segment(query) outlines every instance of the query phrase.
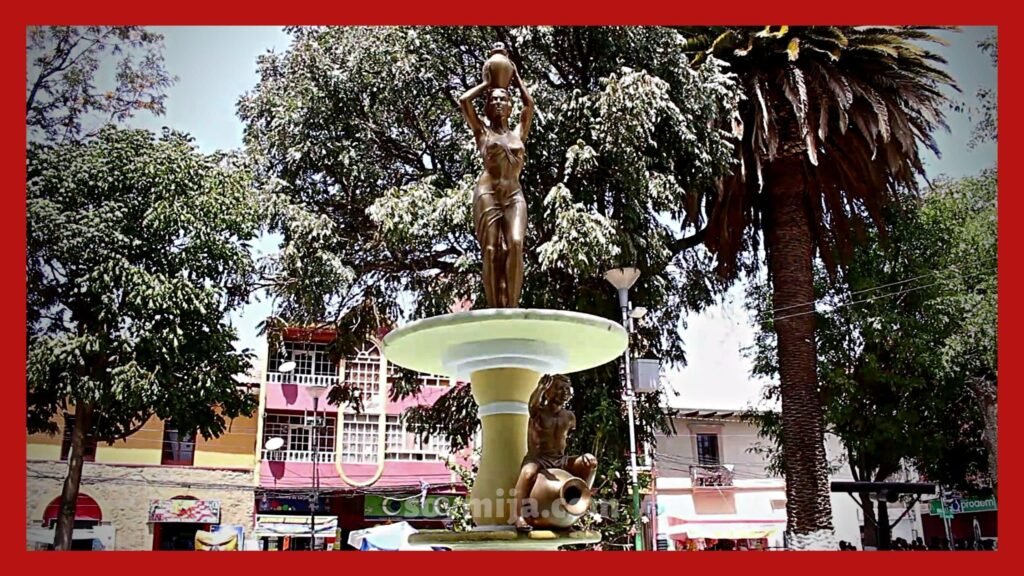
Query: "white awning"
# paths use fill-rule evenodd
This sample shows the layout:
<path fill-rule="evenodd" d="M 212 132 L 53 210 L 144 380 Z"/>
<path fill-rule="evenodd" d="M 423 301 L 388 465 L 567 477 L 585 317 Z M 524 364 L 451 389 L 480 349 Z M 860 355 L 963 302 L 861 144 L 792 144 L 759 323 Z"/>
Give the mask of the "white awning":
<path fill-rule="evenodd" d="M 92 528 L 84 529 L 74 529 L 72 533 L 72 540 L 94 540 L 94 548 L 103 549 L 112 549 L 114 544 L 115 528 L 111 525 L 100 525 Z M 31 544 L 52 545 L 55 538 L 55 528 L 32 527 L 27 530 L 27 542 Z"/>
<path fill-rule="evenodd" d="M 676 538 L 684 537 L 690 539 L 726 539 L 730 540 L 770 538 L 779 534 L 785 529 L 786 523 L 782 522 L 710 522 L 704 523 L 698 522 L 686 523 L 670 526 L 663 534 Z"/>
<path fill-rule="evenodd" d="M 311 532 L 310 516 L 294 515 L 258 514 L 256 518 L 254 533 L 255 537 L 298 536 L 309 536 Z M 335 537 L 337 533 L 338 521 L 337 516 L 316 516 L 314 522 L 316 537 Z"/>
<path fill-rule="evenodd" d="M 51 528 L 29 528 L 27 532 L 27 541 L 31 543 L 49 544 L 53 544 L 55 537 L 55 530 Z M 90 540 L 95 538 L 94 531 L 90 529 L 75 529 L 72 533 L 72 540 Z"/>
<path fill-rule="evenodd" d="M 385 524 L 351 532 L 348 538 L 348 544 L 354 548 L 365 551 L 372 550 L 404 550 L 412 548 L 408 542 L 409 536 L 418 532 L 407 521 L 394 524 Z M 430 550 L 430 546 L 416 548 Z"/>

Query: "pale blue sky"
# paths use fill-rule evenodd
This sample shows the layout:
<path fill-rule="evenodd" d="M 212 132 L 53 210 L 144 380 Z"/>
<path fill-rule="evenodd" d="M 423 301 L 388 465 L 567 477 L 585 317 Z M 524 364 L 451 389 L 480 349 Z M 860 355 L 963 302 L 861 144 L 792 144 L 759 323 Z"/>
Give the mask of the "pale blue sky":
<path fill-rule="evenodd" d="M 280 27 L 201 27 L 157 27 L 151 28 L 165 35 L 167 68 L 180 79 L 168 92 L 167 114 L 160 118 L 144 115 L 132 120 L 134 126 L 157 130 L 166 125 L 190 133 L 203 151 L 235 149 L 241 147 L 243 130 L 236 113 L 236 105 L 240 96 L 255 85 L 257 79 L 256 58 L 269 50 L 283 52 L 290 40 Z M 679 406 L 736 409 L 758 400 L 761 384 L 749 377 L 750 365 L 738 350 L 752 342 L 753 329 L 743 305 L 741 288 L 730 293 L 724 304 L 689 317 L 685 336 L 689 366 L 669 372 L 672 388 L 680 394 L 670 394 L 671 404 Z M 995 87 L 996 74 L 987 56 L 977 48 L 977 42 L 987 36 L 991 28 L 966 28 L 961 32 L 943 34 L 952 44 L 939 50 L 949 61 L 949 70 L 960 85 L 962 99 L 972 102 L 978 87 Z M 941 161 L 928 154 L 928 165 L 932 178 L 942 173 L 952 176 L 972 174 L 995 163 L 995 143 L 988 143 L 970 151 L 966 145 L 970 135 L 970 125 L 965 117 L 953 114 L 949 118 L 951 132 L 936 135 L 944 155 Z M 240 346 L 261 350 L 263 346 L 255 327 L 270 311 L 269 302 L 253 302 L 234 319 L 240 332 Z M 260 243 L 258 250 L 273 250 L 276 243 L 271 239 Z"/>

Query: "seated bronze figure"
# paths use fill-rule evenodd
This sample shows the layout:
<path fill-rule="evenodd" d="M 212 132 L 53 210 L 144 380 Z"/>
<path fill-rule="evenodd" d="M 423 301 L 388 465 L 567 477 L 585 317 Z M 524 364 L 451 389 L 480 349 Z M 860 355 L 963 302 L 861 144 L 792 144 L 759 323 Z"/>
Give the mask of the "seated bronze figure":
<path fill-rule="evenodd" d="M 515 489 L 514 522 L 517 531 L 529 531 L 535 527 L 568 528 L 589 508 L 592 484 L 596 475 L 597 461 L 593 454 L 570 456 L 565 454 L 568 434 L 575 429 L 576 421 L 574 414 L 564 407 L 571 396 L 571 383 L 565 375 L 543 377 L 529 401 L 528 451 L 523 460 L 520 475 Z"/>

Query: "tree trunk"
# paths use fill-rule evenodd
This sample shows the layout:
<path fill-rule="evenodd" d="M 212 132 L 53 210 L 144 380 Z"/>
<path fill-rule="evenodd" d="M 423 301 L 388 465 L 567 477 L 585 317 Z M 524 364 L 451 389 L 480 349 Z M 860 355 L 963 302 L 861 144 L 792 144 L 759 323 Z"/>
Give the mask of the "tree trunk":
<path fill-rule="evenodd" d="M 65 480 L 61 497 L 61 505 L 55 530 L 54 550 L 70 550 L 72 541 L 77 500 L 79 492 L 84 461 L 85 436 L 91 425 L 92 408 L 89 404 L 78 402 L 76 406 L 70 453 L 68 457 L 68 474 Z"/>
<path fill-rule="evenodd" d="M 878 533 L 875 510 L 870 493 L 859 493 L 861 509 L 864 519 L 864 530 L 861 541 L 862 549 L 869 546 L 874 547 L 878 547 Z"/>
<path fill-rule="evenodd" d="M 880 493 L 877 503 L 878 510 L 877 517 L 877 540 L 878 542 L 877 549 L 881 551 L 886 551 L 891 549 L 891 527 L 888 514 L 888 501 Z"/>
<path fill-rule="evenodd" d="M 972 378 L 971 381 L 976 395 L 979 399 L 983 422 L 983 441 L 986 448 L 988 458 L 989 472 L 992 479 L 993 496 L 997 499 L 998 471 L 997 446 L 997 412 L 997 388 L 996 383 L 986 378 Z"/>
<path fill-rule="evenodd" d="M 837 550 L 832 520 L 829 476 L 825 451 L 823 414 L 817 386 L 813 270 L 814 253 L 807 205 L 804 201 L 804 182 L 801 162 L 776 162 L 768 182 L 770 189 L 770 227 L 768 233 L 769 267 L 772 275 L 774 322 L 778 346 L 778 360 L 782 409 L 782 450 L 787 496 L 788 530 L 794 549 Z"/>

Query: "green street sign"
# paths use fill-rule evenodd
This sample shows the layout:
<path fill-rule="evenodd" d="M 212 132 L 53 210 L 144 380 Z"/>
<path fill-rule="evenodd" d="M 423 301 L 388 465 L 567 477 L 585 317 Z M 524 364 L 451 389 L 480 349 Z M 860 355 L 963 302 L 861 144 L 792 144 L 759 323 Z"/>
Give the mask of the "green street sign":
<path fill-rule="evenodd" d="M 997 511 L 997 504 L 995 498 L 989 498 L 985 499 L 952 499 L 945 505 L 946 513 L 950 516 L 957 514 L 992 511 Z M 930 514 L 940 516 L 942 511 L 942 504 L 939 498 L 931 501 L 929 507 Z"/>
<path fill-rule="evenodd" d="M 364 498 L 364 517 L 368 519 L 447 519 L 453 500 L 458 496 L 445 494 L 433 495 L 428 495 L 422 503 L 418 494 L 411 494 L 391 497 L 367 494 Z"/>

